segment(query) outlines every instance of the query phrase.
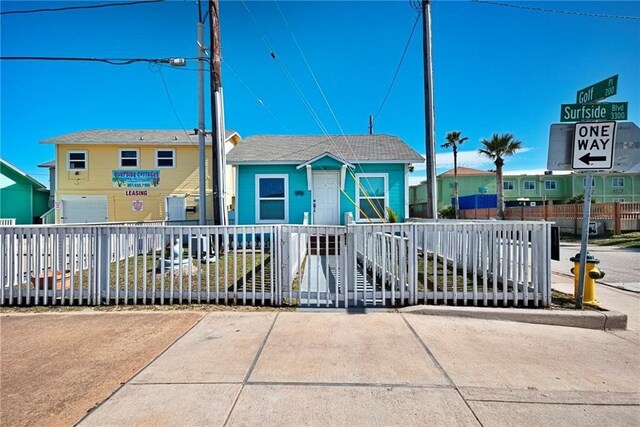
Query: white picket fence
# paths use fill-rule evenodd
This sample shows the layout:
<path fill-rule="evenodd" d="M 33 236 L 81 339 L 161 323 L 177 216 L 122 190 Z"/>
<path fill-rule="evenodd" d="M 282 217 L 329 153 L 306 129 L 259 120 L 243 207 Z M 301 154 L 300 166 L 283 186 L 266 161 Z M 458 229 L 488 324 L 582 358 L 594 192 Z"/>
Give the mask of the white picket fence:
<path fill-rule="evenodd" d="M 400 306 L 418 304 L 442 304 L 496 306 L 548 306 L 550 302 L 550 223 L 511 221 L 440 221 L 418 223 L 333 226 L 296 225 L 212 226 L 173 225 L 136 223 L 122 224 L 36 226 L 0 226 L 0 305 L 79 305 L 207 303 L 281 306 L 348 307 L 367 305 Z"/>

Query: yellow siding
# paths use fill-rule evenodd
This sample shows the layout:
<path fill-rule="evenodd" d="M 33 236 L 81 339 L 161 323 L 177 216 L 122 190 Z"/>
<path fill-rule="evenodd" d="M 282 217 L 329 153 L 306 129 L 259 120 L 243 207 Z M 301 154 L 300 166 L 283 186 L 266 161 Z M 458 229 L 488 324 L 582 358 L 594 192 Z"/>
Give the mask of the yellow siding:
<path fill-rule="evenodd" d="M 56 164 L 57 178 L 56 201 L 67 195 L 106 195 L 108 200 L 108 221 L 144 221 L 165 219 L 165 197 L 169 195 L 186 195 L 186 206 L 199 205 L 193 198 L 199 196 L 198 155 L 197 144 L 193 146 L 173 146 L 169 145 L 153 146 L 113 145 L 61 145 L 57 146 Z M 157 187 L 139 189 L 148 191 L 148 196 L 125 196 L 126 188 L 113 188 L 112 171 L 127 169 L 119 167 L 119 152 L 122 148 L 139 150 L 139 168 L 131 170 L 160 170 L 160 181 Z M 86 151 L 88 155 L 88 166 L 86 171 L 68 171 L 67 156 L 68 151 Z M 159 168 L 155 166 L 156 152 L 157 148 L 166 149 L 175 149 L 175 168 Z M 209 146 L 206 151 L 207 191 L 207 217 L 211 218 L 211 150 Z M 131 204 L 133 200 L 144 200 L 144 212 L 133 212 Z M 227 180 L 228 206 L 234 193 L 233 180 Z M 188 220 L 198 220 L 198 212 L 185 214 Z M 235 175 L 231 171 L 227 171 L 227 177 Z M 58 211 L 57 221 L 60 220 Z"/>

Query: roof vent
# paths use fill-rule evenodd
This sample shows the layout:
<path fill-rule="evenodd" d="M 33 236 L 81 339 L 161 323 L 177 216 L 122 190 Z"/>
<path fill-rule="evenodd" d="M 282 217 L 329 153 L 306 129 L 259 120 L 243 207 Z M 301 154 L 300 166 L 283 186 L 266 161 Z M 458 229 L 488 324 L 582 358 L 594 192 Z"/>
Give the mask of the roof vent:
<path fill-rule="evenodd" d="M 141 135 L 139 138 L 140 141 L 143 141 L 144 139 L 143 135 L 142 137 Z"/>

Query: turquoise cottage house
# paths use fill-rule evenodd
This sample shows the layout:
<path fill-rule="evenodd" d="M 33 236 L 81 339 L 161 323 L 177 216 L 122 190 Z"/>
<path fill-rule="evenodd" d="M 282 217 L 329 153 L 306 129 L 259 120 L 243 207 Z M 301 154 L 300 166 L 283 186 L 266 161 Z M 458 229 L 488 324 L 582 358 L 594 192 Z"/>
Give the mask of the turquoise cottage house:
<path fill-rule="evenodd" d="M 236 167 L 236 196 L 235 205 L 237 224 L 302 224 L 307 212 L 309 224 L 324 225 L 344 225 L 346 212 L 351 212 L 358 223 L 381 222 L 387 220 L 387 208 L 391 208 L 402 222 L 408 215 L 408 177 L 411 164 L 424 161 L 423 157 L 397 137 L 386 135 L 320 135 L 316 136 L 278 135 L 257 135 L 242 140 L 227 156 L 227 163 Z"/>

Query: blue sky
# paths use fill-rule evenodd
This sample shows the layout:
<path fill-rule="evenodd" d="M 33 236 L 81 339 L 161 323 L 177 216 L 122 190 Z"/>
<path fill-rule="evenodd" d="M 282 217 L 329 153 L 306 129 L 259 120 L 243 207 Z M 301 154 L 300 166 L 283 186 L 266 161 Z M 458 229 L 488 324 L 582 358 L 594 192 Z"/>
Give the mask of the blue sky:
<path fill-rule="evenodd" d="M 524 143 L 525 151 L 506 161 L 506 172 L 542 171 L 546 164 L 549 125 L 559 121 L 560 104 L 575 102 L 576 90 L 619 73 L 618 95 L 607 100 L 629 102 L 629 120 L 640 123 L 640 20 L 602 18 L 535 11 L 476 2 L 434 0 L 432 6 L 437 157 L 438 173 L 452 167 L 451 153 L 439 147 L 447 131 L 460 130 L 470 140 L 461 147 L 460 165 L 488 169 L 493 165 L 476 154 L 480 140 L 496 132 L 512 132 Z M 272 49 L 330 133 L 368 133 L 368 116 L 379 108 L 397 66 L 417 14 L 408 1 L 311 2 L 287 1 L 278 3 L 286 22 L 273 1 L 245 2 L 256 23 L 239 1 L 220 1 L 226 124 L 244 137 L 256 134 L 319 134 L 323 132 L 276 61 L 270 56 Z M 142 64 L 121 66 L 74 62 L 0 61 L 1 156 L 46 184 L 47 172 L 35 166 L 53 158 L 53 148 L 38 141 L 83 129 L 102 128 L 131 128 L 192 129 L 197 126 L 197 64 L 192 60 L 186 69 L 161 68 Z M 196 57 L 196 3 L 192 1 L 170 1 L 146 5 L 23 15 L 2 15 L 0 28 L 2 56 L 84 56 L 108 58 Z M 375 132 L 397 135 L 421 153 L 425 153 L 421 27 L 419 23 L 390 96 L 376 118 Z M 523 1 L 510 4 L 589 13 L 640 16 L 640 2 L 533 2 Z M 87 2 L 1 2 L 2 11 L 91 4 Z M 334 120 L 297 48 L 297 41 L 338 121 Z M 417 167 L 411 181 L 424 180 L 424 168 Z"/>

